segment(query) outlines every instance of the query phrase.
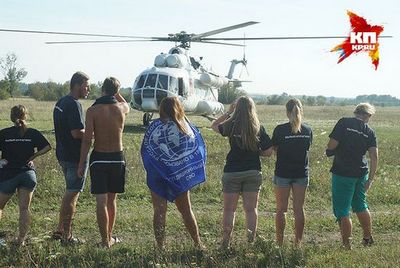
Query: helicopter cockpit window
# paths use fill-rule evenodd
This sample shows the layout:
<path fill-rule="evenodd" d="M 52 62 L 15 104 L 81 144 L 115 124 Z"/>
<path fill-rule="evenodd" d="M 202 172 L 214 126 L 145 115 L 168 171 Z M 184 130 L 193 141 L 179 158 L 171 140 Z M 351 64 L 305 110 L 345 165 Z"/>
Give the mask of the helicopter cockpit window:
<path fill-rule="evenodd" d="M 173 93 L 177 93 L 178 91 L 178 79 L 176 77 L 170 76 L 169 85 L 169 91 L 171 91 Z"/>
<path fill-rule="evenodd" d="M 158 77 L 157 85 L 156 87 L 161 89 L 168 90 L 168 76 L 164 75 L 161 75 L 161 73 Z"/>
<path fill-rule="evenodd" d="M 178 90 L 179 88 L 178 93 L 178 95 L 183 96 L 184 87 L 183 78 L 178 78 Z"/>
<path fill-rule="evenodd" d="M 136 89 L 142 88 L 144 84 L 146 76 L 147 75 L 143 75 L 141 76 L 140 76 L 139 80 L 135 88 Z"/>
<path fill-rule="evenodd" d="M 156 84 L 157 74 L 149 74 L 146 81 L 145 87 L 149 87 L 154 88 Z"/>

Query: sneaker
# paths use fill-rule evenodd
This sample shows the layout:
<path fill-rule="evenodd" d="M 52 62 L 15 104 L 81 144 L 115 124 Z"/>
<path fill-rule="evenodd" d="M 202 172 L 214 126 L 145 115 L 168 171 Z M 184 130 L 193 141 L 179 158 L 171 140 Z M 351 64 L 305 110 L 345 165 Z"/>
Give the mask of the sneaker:
<path fill-rule="evenodd" d="M 79 245 L 83 244 L 83 241 L 78 238 L 74 237 L 71 237 L 67 240 L 61 240 L 61 245 L 64 246 L 72 246 Z"/>
<path fill-rule="evenodd" d="M 368 247 L 366 246 L 370 246 L 375 243 L 374 242 L 374 241 L 372 236 L 368 237 L 370 238 L 363 238 L 362 243 L 363 246 Z"/>

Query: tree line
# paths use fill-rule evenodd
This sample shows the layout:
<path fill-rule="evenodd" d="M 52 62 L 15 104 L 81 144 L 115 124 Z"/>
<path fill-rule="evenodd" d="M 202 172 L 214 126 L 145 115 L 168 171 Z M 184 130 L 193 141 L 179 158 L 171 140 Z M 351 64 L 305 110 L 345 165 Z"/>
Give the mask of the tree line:
<path fill-rule="evenodd" d="M 24 68 L 19 68 L 17 63 L 18 59 L 14 53 L 10 53 L 0 59 L 0 70 L 4 77 L 0 81 L 0 101 L 11 97 L 26 96 L 42 101 L 56 101 L 69 92 L 69 81 L 62 83 L 58 83 L 50 81 L 44 82 L 37 82 L 28 84 L 20 82 L 26 77 L 27 73 Z M 400 100 L 390 95 L 361 95 L 354 98 L 342 98 L 319 96 L 293 96 L 286 93 L 279 94 L 265 95 L 251 95 L 257 104 L 276 105 L 284 105 L 290 98 L 295 97 L 301 100 L 304 105 L 311 106 L 337 105 L 341 106 L 352 105 L 363 102 L 368 102 L 377 106 L 400 106 Z M 239 97 L 248 93 L 233 83 L 230 83 L 219 90 L 218 100 L 222 103 L 229 104 Z M 90 90 L 89 99 L 95 99 L 101 96 L 101 82 L 90 84 Z M 130 92 L 130 88 L 121 88 L 122 95 L 129 101 L 131 97 Z"/>

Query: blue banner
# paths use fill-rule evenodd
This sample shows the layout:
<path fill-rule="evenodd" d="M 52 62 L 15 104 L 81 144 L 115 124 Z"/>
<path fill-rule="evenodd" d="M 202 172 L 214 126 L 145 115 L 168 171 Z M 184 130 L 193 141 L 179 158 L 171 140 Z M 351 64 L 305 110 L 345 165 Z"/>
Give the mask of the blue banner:
<path fill-rule="evenodd" d="M 143 163 L 147 173 L 147 186 L 154 192 L 171 202 L 175 200 L 177 196 L 191 189 L 196 185 L 205 181 L 205 173 L 206 153 L 205 144 L 199 131 L 192 124 L 188 123 L 189 135 L 181 133 L 175 123 L 171 120 L 166 122 L 158 119 L 151 123 L 147 129 L 142 143 L 141 152 Z"/>

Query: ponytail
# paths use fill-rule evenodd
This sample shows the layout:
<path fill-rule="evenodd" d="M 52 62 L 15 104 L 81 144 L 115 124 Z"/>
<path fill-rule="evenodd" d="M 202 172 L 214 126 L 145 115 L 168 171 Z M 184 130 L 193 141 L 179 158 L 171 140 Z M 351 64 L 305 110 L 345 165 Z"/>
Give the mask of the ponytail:
<path fill-rule="evenodd" d="M 15 126 L 20 127 L 20 136 L 23 137 L 27 130 L 26 118 L 27 116 L 27 110 L 25 106 L 21 105 L 17 105 L 17 106 L 12 107 L 10 117 L 11 121 L 14 122 Z"/>
<path fill-rule="evenodd" d="M 302 113 L 302 105 L 299 99 L 291 99 L 287 102 L 286 107 L 287 113 L 293 134 L 299 133 L 301 131 Z"/>

